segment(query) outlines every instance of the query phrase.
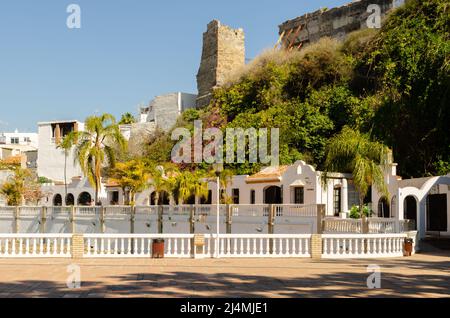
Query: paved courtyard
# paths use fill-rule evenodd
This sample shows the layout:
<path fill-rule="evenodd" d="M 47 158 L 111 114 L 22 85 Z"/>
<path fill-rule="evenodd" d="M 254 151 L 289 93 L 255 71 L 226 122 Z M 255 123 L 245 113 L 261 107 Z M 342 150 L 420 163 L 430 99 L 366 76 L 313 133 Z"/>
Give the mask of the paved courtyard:
<path fill-rule="evenodd" d="M 409 258 L 374 260 L 328 260 L 314 261 L 310 259 L 223 259 L 191 260 L 167 259 L 159 260 L 89 259 L 75 262 L 69 259 L 22 259 L 0 260 L 0 297 L 224 297 L 228 298 L 253 297 L 450 297 L 450 251 L 445 253 L 419 254 Z M 381 267 L 381 290 L 371 290 L 366 287 L 367 266 L 373 264 Z M 69 275 L 66 267 L 71 264 L 78 264 L 81 269 L 81 288 L 72 290 L 67 288 L 66 281 Z"/>

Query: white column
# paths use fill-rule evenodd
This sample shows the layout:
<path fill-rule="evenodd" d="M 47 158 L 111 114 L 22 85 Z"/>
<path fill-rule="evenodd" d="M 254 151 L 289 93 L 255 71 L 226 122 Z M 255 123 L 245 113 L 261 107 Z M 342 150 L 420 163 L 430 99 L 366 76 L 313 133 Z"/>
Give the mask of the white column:
<path fill-rule="evenodd" d="M 342 193 L 341 208 L 342 212 L 346 212 L 349 210 L 348 207 L 348 183 L 346 178 L 342 179 Z"/>
<path fill-rule="evenodd" d="M 398 189 L 397 192 L 397 199 L 396 212 L 395 210 L 397 220 L 404 220 L 404 197 L 403 197 L 401 189 Z"/>
<path fill-rule="evenodd" d="M 326 215 L 333 215 L 334 213 L 333 199 L 334 189 L 334 179 L 331 179 L 327 180 L 327 198 L 326 205 L 327 203 L 326 210 Z"/>

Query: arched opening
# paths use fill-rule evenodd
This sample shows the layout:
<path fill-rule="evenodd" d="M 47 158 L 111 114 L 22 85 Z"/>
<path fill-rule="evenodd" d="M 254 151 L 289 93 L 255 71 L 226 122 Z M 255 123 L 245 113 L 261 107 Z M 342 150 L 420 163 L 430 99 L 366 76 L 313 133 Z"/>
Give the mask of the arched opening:
<path fill-rule="evenodd" d="M 282 194 L 281 187 L 275 186 L 270 186 L 264 190 L 264 203 L 267 204 L 282 204 Z"/>
<path fill-rule="evenodd" d="M 78 197 L 77 204 L 82 206 L 86 206 L 91 205 L 92 199 L 91 195 L 87 192 L 82 192 Z"/>
<path fill-rule="evenodd" d="M 381 197 L 378 203 L 378 217 L 383 218 L 390 218 L 390 208 L 389 203 L 386 197 Z"/>
<path fill-rule="evenodd" d="M 65 201 L 66 202 L 66 206 L 74 206 L 75 204 L 75 200 L 74 195 L 69 193 L 70 194 L 67 194 Z"/>
<path fill-rule="evenodd" d="M 413 220 L 414 222 L 415 229 L 417 229 L 417 201 L 415 197 L 413 196 L 409 196 L 405 198 L 404 203 L 404 219 L 407 220 Z"/>
<path fill-rule="evenodd" d="M 62 206 L 62 196 L 60 194 L 56 194 L 53 198 L 53 206 L 57 207 Z"/>
<path fill-rule="evenodd" d="M 158 200 L 158 205 L 169 205 L 170 203 L 170 198 L 168 193 L 164 191 L 163 191 L 159 193 Z M 150 198 L 150 204 L 151 206 L 155 206 L 156 204 L 156 193 L 155 191 L 151 193 Z"/>

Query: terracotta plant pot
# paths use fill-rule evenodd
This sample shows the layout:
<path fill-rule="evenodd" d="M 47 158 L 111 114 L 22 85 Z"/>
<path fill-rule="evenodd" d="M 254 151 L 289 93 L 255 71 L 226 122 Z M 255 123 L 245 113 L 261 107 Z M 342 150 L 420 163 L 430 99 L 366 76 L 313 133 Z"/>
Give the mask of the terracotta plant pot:
<path fill-rule="evenodd" d="M 413 239 L 409 238 L 406 238 L 404 244 L 404 252 L 405 256 L 411 256 L 413 252 L 413 243 L 414 243 Z"/>
<path fill-rule="evenodd" d="M 164 251 L 165 249 L 164 240 L 160 239 L 154 239 L 152 243 L 152 258 L 164 258 Z"/>

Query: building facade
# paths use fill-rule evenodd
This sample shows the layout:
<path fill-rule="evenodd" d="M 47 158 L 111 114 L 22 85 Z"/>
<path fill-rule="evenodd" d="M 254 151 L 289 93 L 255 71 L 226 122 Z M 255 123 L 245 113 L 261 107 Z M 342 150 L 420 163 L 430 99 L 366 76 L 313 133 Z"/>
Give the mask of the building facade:
<path fill-rule="evenodd" d="M 170 130 L 175 125 L 178 118 L 183 112 L 189 109 L 196 108 L 196 99 L 198 95 L 180 92 L 176 92 L 155 97 L 149 104 L 148 106 L 140 108 L 140 123 L 149 123 L 153 124 L 155 128 L 157 127 L 165 131 Z"/>
<path fill-rule="evenodd" d="M 68 134 L 73 131 L 82 131 L 84 128 L 84 123 L 74 120 L 69 121 L 64 121 L 44 122 L 38 123 L 39 147 L 37 162 L 37 172 L 39 177 L 44 177 L 54 182 L 64 184 L 64 176 L 66 175 L 67 180 L 70 180 L 75 177 L 82 177 L 82 172 L 75 159 L 73 150 L 66 155 L 64 151 L 58 147 L 59 142 Z"/>
<path fill-rule="evenodd" d="M 37 149 L 38 147 L 38 133 L 22 133 L 17 130 L 14 132 L 10 133 L 6 132 L 0 133 L 0 146 L 3 145 L 12 145 L 29 146 Z"/>

